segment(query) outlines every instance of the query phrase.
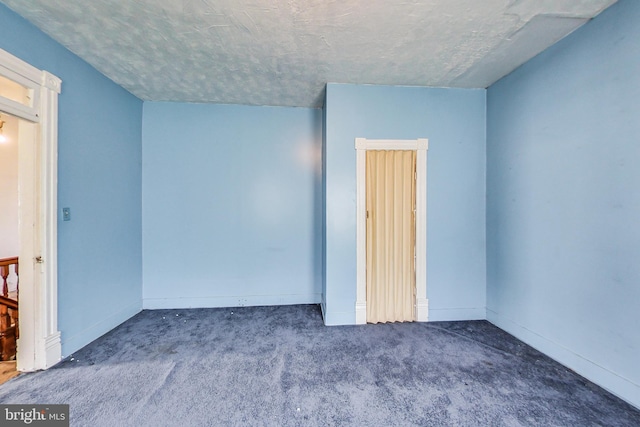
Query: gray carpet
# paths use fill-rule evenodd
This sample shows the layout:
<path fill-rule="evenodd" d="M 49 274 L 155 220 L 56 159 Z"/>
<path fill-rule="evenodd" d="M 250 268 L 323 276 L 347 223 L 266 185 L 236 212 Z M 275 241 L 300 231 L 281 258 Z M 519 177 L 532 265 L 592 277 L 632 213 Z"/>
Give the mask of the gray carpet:
<path fill-rule="evenodd" d="M 144 311 L 48 371 L 22 375 L 0 386 L 1 403 L 70 403 L 72 426 L 394 426 L 640 426 L 640 412 L 485 321 L 392 324 L 337 327 L 324 327 L 318 306 L 267 307 Z"/>

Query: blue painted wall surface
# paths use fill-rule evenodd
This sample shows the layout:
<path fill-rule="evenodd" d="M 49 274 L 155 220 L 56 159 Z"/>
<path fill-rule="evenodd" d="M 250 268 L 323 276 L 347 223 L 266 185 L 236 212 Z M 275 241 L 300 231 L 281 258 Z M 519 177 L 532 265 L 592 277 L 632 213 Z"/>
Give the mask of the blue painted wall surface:
<path fill-rule="evenodd" d="M 633 403 L 640 406 L 640 235 L 640 86 L 640 2 L 623 0 L 565 39 L 491 87 L 488 92 L 487 208 L 488 318 L 499 326 L 550 355 L 576 371 Z"/>
<path fill-rule="evenodd" d="M 427 291 L 430 307 L 429 320 L 484 319 L 485 312 L 485 90 L 447 89 L 329 84 L 327 88 L 326 115 L 326 267 L 326 324 L 351 324 L 355 322 L 356 280 L 356 152 L 354 147 L 355 137 L 374 139 L 405 139 L 428 138 L 427 197 Z"/>
<path fill-rule="evenodd" d="M 4 6 L 0 4 L 0 47 L 36 67 L 51 72 L 62 79 L 62 93 L 59 97 L 59 164 L 58 207 L 71 207 L 72 221 L 58 223 L 59 291 L 59 328 L 62 333 L 62 352 L 67 355 L 90 342 L 139 311 L 141 307 L 141 140 L 142 102 L 108 79 L 82 60 Z"/>
<path fill-rule="evenodd" d="M 152 308 L 320 303 L 322 266 L 322 178 L 321 174 L 322 110 L 315 109 L 145 102 L 143 128 L 143 244 L 144 307 Z"/>

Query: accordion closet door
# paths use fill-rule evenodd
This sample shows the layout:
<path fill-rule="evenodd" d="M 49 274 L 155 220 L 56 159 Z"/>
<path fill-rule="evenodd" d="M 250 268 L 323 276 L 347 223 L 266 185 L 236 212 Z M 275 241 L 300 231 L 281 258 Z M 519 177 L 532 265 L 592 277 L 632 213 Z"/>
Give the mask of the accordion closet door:
<path fill-rule="evenodd" d="M 368 323 L 415 321 L 415 228 L 416 190 L 416 151 L 406 150 L 368 150 L 366 154 L 366 206 L 367 212 L 366 235 L 366 319 Z"/>

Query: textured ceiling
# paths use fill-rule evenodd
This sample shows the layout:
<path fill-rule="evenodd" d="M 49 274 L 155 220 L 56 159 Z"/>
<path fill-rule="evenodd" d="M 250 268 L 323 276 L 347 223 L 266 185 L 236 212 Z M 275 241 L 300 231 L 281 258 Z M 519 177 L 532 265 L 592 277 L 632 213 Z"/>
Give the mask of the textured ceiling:
<path fill-rule="evenodd" d="M 487 87 L 612 4 L 617 0 L 287 0 L 68 0 L 55 2 L 48 0 L 1 0 L 6 5 L 36 25 L 117 83 L 144 100 L 155 100 L 314 107 L 322 106 L 325 82 L 451 87 Z"/>

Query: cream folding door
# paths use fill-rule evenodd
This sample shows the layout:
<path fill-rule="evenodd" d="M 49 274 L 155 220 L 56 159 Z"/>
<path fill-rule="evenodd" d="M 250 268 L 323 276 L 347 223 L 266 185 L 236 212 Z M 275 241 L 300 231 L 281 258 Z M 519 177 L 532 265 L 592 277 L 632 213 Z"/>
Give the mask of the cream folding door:
<path fill-rule="evenodd" d="M 371 150 L 366 152 L 366 207 L 367 211 L 366 234 L 366 319 L 368 323 L 378 323 L 415 320 L 415 231 L 416 175 L 416 151 L 406 150 Z"/>

